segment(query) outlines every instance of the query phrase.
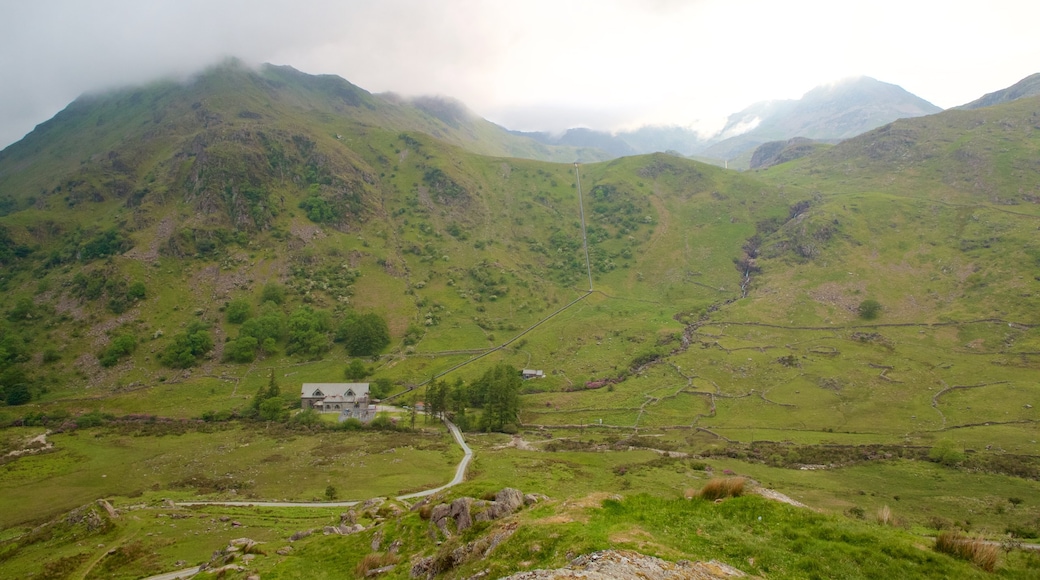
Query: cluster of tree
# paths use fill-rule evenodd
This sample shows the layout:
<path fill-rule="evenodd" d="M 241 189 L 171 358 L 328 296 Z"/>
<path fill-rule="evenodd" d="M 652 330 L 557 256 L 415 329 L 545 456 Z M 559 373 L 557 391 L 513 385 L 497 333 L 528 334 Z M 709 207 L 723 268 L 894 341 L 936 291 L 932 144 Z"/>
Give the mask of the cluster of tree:
<path fill-rule="evenodd" d="M 47 258 L 46 266 L 55 266 L 76 261 L 88 262 L 124 253 L 133 247 L 132 240 L 122 231 L 115 227 L 95 233 L 89 237 L 82 230 L 76 230 L 65 235 L 62 246 L 52 251 Z"/>
<path fill-rule="evenodd" d="M 32 249 L 28 246 L 16 242 L 10 235 L 9 231 L 6 227 L 0 226 L 0 264 L 6 268 L 10 267 L 22 258 L 26 257 L 32 253 Z"/>
<path fill-rule="evenodd" d="M 18 327 L 0 321 L 0 399 L 10 405 L 20 405 L 29 402 L 32 398 L 32 391 L 33 381 L 24 368 L 31 359 L 30 340 Z M 7 318 L 13 321 L 19 319 L 9 313 Z"/>
<path fill-rule="evenodd" d="M 206 325 L 199 321 L 192 321 L 185 331 L 174 336 L 172 340 L 158 356 L 159 361 L 165 366 L 173 368 L 189 368 L 193 366 L 207 353 L 213 348 L 213 342 Z"/>
<path fill-rule="evenodd" d="M 389 330 L 384 319 L 375 313 L 348 313 L 338 325 L 334 324 L 332 313 L 304 305 L 296 308 L 287 317 L 281 307 L 285 299 L 285 288 L 277 284 L 267 284 L 262 292 L 260 312 L 254 317 L 252 305 L 245 299 L 233 299 L 224 310 L 228 323 L 240 324 L 238 336 L 225 344 L 224 359 L 231 362 L 248 363 L 260 356 L 274 353 L 279 344 L 284 344 L 285 353 L 311 359 L 320 358 L 332 348 L 333 340 L 343 343 L 351 356 L 373 356 L 390 344 Z"/>
<path fill-rule="evenodd" d="M 433 381 L 427 386 L 426 397 L 426 413 L 431 417 L 445 415 L 463 430 L 474 428 L 486 432 L 494 431 L 515 432 L 518 424 L 519 402 L 519 394 L 522 381 L 519 371 L 510 365 L 499 364 L 485 372 L 480 378 L 468 385 L 460 379 L 450 385 L 443 381 Z M 481 409 L 480 417 L 474 421 L 466 414 L 469 408 Z"/>
<path fill-rule="evenodd" d="M 143 282 L 137 281 L 130 283 L 123 279 L 110 273 L 94 272 L 89 275 L 79 272 L 71 279 L 70 286 L 72 294 L 83 300 L 96 300 L 103 297 L 107 299 L 107 307 L 112 313 L 121 314 L 137 302 L 143 300 L 147 297 L 147 289 Z"/>
<path fill-rule="evenodd" d="M 137 345 L 137 340 L 132 334 L 122 334 L 112 339 L 109 344 L 98 356 L 99 362 L 103 367 L 111 367 L 118 363 L 119 360 L 133 353 Z"/>
<path fill-rule="evenodd" d="M 281 389 L 276 381 L 273 368 L 270 372 L 268 384 L 258 389 L 245 416 L 265 421 L 285 422 L 289 417 L 289 411 L 282 397 Z"/>

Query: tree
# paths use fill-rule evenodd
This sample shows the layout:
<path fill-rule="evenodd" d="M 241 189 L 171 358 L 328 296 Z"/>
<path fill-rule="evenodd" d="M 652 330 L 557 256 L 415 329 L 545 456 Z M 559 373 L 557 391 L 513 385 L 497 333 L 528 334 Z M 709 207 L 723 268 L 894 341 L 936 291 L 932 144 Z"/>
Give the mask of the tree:
<path fill-rule="evenodd" d="M 858 312 L 860 317 L 866 320 L 872 320 L 878 317 L 883 306 L 877 301 L 873 299 L 868 299 L 861 302 L 858 308 Z"/>
<path fill-rule="evenodd" d="M 358 381 L 363 379 L 370 374 L 368 369 L 360 359 L 354 359 L 347 367 L 345 371 L 345 378 L 352 381 Z M 370 396 L 372 393 L 370 389 Z"/>
<path fill-rule="evenodd" d="M 272 368 L 269 373 L 269 380 L 267 385 L 259 388 L 251 403 L 251 409 L 259 411 L 263 403 L 270 399 L 280 398 L 281 394 L 281 390 L 275 378 L 274 370 Z"/>
<path fill-rule="evenodd" d="M 515 428 L 518 421 L 519 405 L 519 393 L 522 381 L 518 370 L 508 364 L 500 364 L 487 371 L 473 386 L 483 394 L 483 412 L 481 416 L 479 426 L 482 431 L 500 431 L 511 428 Z"/>
<path fill-rule="evenodd" d="M 373 356 L 377 354 L 390 343 L 390 336 L 388 327 L 385 320 L 377 314 L 373 313 L 359 314 L 351 312 L 342 322 L 337 330 L 336 339 L 344 343 L 347 351 L 351 356 Z"/>
<path fill-rule="evenodd" d="M 338 493 L 336 489 L 333 485 L 328 485 L 325 490 L 325 496 L 326 500 L 330 501 L 334 501 L 338 498 Z"/>
<path fill-rule="evenodd" d="M 371 382 L 370 385 L 369 394 L 371 398 L 381 399 L 390 393 L 393 386 L 392 380 L 385 378 L 378 378 Z"/>

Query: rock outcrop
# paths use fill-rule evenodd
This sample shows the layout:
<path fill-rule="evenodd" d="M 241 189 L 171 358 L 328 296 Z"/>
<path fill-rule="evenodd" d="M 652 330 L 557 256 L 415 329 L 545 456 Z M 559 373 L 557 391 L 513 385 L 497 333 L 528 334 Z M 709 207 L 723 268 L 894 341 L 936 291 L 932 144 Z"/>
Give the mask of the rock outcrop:
<path fill-rule="evenodd" d="M 535 503 L 546 496 L 526 495 L 513 488 L 504 488 L 495 494 L 494 499 L 490 501 L 464 497 L 456 499 L 450 504 L 438 504 L 431 509 L 430 518 L 433 524 L 445 535 L 451 537 L 454 527 L 454 532 L 464 531 L 472 526 L 475 522 L 496 520 L 511 514 L 524 506 Z"/>
<path fill-rule="evenodd" d="M 567 568 L 552 570 L 538 570 L 511 575 L 502 580 L 555 580 L 572 579 L 595 580 L 722 580 L 747 577 L 742 571 L 717 561 L 701 562 L 692 562 L 686 561 L 672 562 L 630 551 L 620 550 L 607 550 L 577 557 Z"/>

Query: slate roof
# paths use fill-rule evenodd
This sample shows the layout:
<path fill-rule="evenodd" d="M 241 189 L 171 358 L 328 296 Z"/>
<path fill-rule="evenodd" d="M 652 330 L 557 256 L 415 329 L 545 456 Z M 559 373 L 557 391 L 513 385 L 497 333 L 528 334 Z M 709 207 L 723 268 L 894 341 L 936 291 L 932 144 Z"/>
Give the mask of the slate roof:
<path fill-rule="evenodd" d="M 303 383 L 301 389 L 301 398 L 319 398 L 345 400 L 367 396 L 369 391 L 369 383 Z M 348 391 L 354 393 L 352 398 Z"/>

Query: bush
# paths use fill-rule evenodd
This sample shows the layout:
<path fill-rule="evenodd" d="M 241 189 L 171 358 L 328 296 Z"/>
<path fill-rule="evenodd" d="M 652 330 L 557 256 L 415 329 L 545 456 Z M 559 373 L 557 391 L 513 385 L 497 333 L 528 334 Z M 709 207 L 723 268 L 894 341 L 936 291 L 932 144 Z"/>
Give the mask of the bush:
<path fill-rule="evenodd" d="M 355 359 L 346 367 L 344 375 L 347 380 L 356 381 L 362 380 L 371 373 L 360 359 Z"/>
<path fill-rule="evenodd" d="M 702 499 L 711 500 L 722 499 L 730 497 L 738 497 L 744 494 L 746 481 L 743 477 L 736 477 L 734 478 L 717 478 L 709 480 L 702 488 L 698 494 Z"/>
<path fill-rule="evenodd" d="M 239 336 L 238 339 L 226 343 L 223 356 L 223 360 L 238 363 L 249 363 L 254 361 L 256 357 L 256 353 L 259 345 L 257 339 L 251 336 Z"/>
<path fill-rule="evenodd" d="M 936 537 L 935 550 L 973 563 L 989 573 L 995 571 L 999 558 L 1000 546 L 988 543 L 981 538 L 969 538 L 957 533 L 943 531 Z"/>
<path fill-rule="evenodd" d="M 948 466 L 954 466 L 964 461 L 965 455 L 963 451 L 956 448 L 953 442 L 948 440 L 942 440 L 935 446 L 929 450 L 928 456 L 930 460 Z"/>
<path fill-rule="evenodd" d="M 275 304 L 280 305 L 284 303 L 285 299 L 286 291 L 283 285 L 273 282 L 268 282 L 263 288 L 261 296 L 261 303 L 272 302 Z"/>
<path fill-rule="evenodd" d="M 113 366 L 122 358 L 129 355 L 135 350 L 137 345 L 136 338 L 131 335 L 120 335 L 112 340 L 109 345 L 99 356 L 99 362 L 104 367 L 109 367 Z"/>
<path fill-rule="evenodd" d="M 861 302 L 858 308 L 859 316 L 865 320 L 871 320 L 876 319 L 882 310 L 882 305 L 877 301 L 872 299 L 868 299 Z"/>
<path fill-rule="evenodd" d="M 252 315 L 251 306 L 248 301 L 241 299 L 235 299 L 230 302 L 226 309 L 226 318 L 229 323 L 240 324 L 246 321 Z"/>

